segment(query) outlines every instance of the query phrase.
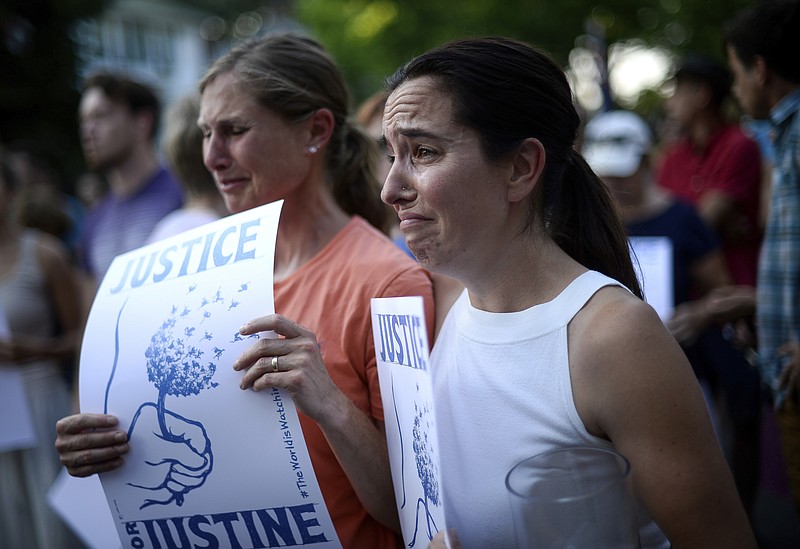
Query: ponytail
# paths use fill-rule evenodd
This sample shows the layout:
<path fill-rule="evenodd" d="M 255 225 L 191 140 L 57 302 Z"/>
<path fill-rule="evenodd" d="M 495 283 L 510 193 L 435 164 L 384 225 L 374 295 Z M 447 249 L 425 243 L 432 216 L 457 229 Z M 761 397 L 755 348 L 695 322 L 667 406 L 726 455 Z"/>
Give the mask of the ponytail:
<path fill-rule="evenodd" d="M 560 181 L 545 191 L 545 223 L 551 238 L 569 255 L 587 268 L 598 271 L 622 283 L 639 298 L 644 298 L 631 260 L 625 231 L 613 201 L 605 185 L 591 169 L 580 154 L 572 150 L 565 164 L 565 169 Z"/>
<path fill-rule="evenodd" d="M 377 175 L 378 150 L 374 139 L 369 138 L 362 130 L 348 121 L 344 121 L 341 130 L 343 132 L 339 154 L 329 152 L 333 181 L 332 190 L 334 197 L 341 208 L 350 215 L 358 215 L 383 232 L 388 235 L 390 230 L 392 210 L 380 200 L 381 184 Z"/>

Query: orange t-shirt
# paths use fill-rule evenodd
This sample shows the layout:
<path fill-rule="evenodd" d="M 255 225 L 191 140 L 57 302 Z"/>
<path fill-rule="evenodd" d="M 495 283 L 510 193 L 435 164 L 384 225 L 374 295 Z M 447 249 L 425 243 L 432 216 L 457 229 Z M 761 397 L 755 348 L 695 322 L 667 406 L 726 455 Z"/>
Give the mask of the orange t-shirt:
<path fill-rule="evenodd" d="M 275 311 L 314 331 L 331 378 L 341 391 L 361 410 L 376 423 L 384 420 L 371 323 L 370 298 L 421 295 L 425 303 L 429 341 L 433 341 L 433 306 L 432 283 L 427 273 L 386 237 L 361 218 L 355 216 L 319 253 L 290 277 L 274 284 Z M 373 519 L 362 505 L 321 430 L 314 421 L 300 413 L 300 421 L 314 470 L 336 531 L 344 548 L 397 548 L 403 546 L 399 536 Z"/>

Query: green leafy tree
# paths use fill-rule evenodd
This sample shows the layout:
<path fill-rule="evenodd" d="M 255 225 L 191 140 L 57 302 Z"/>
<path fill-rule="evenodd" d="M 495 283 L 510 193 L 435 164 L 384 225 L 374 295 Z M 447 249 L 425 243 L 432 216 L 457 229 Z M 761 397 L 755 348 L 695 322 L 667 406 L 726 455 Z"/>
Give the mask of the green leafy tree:
<path fill-rule="evenodd" d="M 722 56 L 720 25 L 740 9 L 756 0 L 565 0 L 558 2 L 546 0 L 308 0 L 172 0 L 207 12 L 226 22 L 223 42 L 232 37 L 238 15 L 252 11 L 296 20 L 326 44 L 341 66 L 358 102 L 383 86 L 384 79 L 409 58 L 445 41 L 459 37 L 500 34 L 527 40 L 550 52 L 561 64 L 566 65 L 569 52 L 591 28 L 608 44 L 640 38 L 645 44 L 666 47 L 678 54 L 691 50 Z M 53 155 L 53 162 L 68 182 L 83 169 L 83 161 L 77 137 L 76 112 L 79 99 L 73 31 L 77 20 L 100 16 L 111 0 L 5 0 L 0 6 L 0 143 L 33 138 Z"/>
<path fill-rule="evenodd" d="M 638 38 L 650 45 L 666 47 L 677 53 L 693 50 L 722 56 L 720 26 L 739 9 L 753 2 L 749 0 L 603 0 L 566 0 L 559 2 L 544 0 L 464 0 L 458 3 L 447 0 L 296 0 L 296 15 L 332 52 L 344 70 L 358 101 L 366 97 L 381 86 L 385 77 L 410 58 L 440 43 L 459 37 L 501 34 L 529 41 L 548 51 L 565 66 L 569 52 L 591 27 L 608 44 Z"/>

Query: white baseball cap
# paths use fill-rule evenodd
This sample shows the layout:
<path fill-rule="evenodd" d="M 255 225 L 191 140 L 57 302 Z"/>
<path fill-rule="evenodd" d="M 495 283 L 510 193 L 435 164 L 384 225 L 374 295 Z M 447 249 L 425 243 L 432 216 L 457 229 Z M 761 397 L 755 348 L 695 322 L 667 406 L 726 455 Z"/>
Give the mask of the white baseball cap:
<path fill-rule="evenodd" d="M 582 154 L 593 171 L 600 177 L 628 177 L 634 174 L 640 165 L 642 156 L 649 153 L 652 147 L 652 134 L 647 124 L 634 112 L 618 110 L 599 114 L 592 118 L 585 127 Z"/>

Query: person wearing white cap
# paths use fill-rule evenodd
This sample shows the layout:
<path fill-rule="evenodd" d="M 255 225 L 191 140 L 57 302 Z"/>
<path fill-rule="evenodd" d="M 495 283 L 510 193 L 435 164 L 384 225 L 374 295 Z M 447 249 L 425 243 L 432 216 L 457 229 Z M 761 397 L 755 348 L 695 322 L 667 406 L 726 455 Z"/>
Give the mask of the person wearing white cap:
<path fill-rule="evenodd" d="M 712 229 L 693 207 L 656 183 L 650 161 L 652 145 L 651 132 L 645 121 L 633 112 L 620 110 L 603 113 L 594 117 L 585 128 L 583 154 L 588 163 L 607 185 L 617 203 L 628 235 L 632 237 L 664 236 L 671 240 L 673 251 L 674 313 L 665 323 L 682 346 L 703 386 L 725 393 L 725 414 L 733 428 L 733 445 L 729 457 L 739 493 L 747 508 L 752 503 L 757 481 L 758 422 L 759 394 L 751 389 L 758 387 L 758 378 L 741 353 L 724 339 L 719 324 L 736 317 L 738 312 L 729 310 L 720 298 L 733 288 L 720 243 Z"/>
<path fill-rule="evenodd" d="M 599 114 L 589 121 L 584 131 L 583 155 L 598 176 L 603 177 L 627 178 L 633 175 L 640 167 L 644 158 L 650 153 L 652 146 L 652 135 L 646 123 L 637 115 L 629 111 L 617 110 Z"/>
<path fill-rule="evenodd" d="M 652 146 L 651 133 L 646 123 L 635 113 L 628 111 L 611 111 L 595 116 L 585 128 L 583 154 L 588 164 L 609 188 L 621 214 L 628 236 L 662 236 L 670 239 L 673 249 L 674 294 L 676 307 L 675 315 L 667 324 L 680 343 L 687 345 L 694 342 L 709 323 L 712 316 L 701 301 L 688 303 L 693 292 L 706 293 L 713 288 L 729 284 L 730 280 L 717 239 L 711 230 L 694 209 L 655 183 L 649 158 Z"/>

